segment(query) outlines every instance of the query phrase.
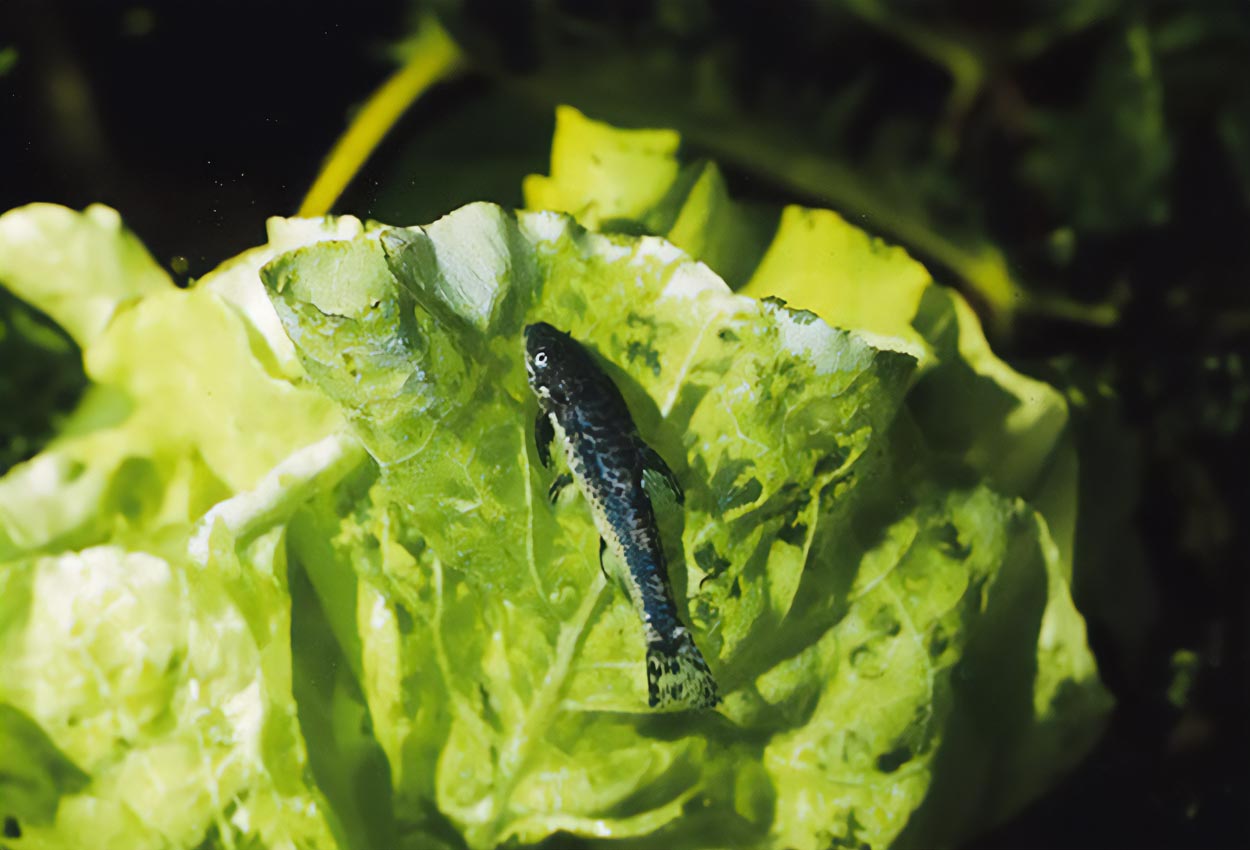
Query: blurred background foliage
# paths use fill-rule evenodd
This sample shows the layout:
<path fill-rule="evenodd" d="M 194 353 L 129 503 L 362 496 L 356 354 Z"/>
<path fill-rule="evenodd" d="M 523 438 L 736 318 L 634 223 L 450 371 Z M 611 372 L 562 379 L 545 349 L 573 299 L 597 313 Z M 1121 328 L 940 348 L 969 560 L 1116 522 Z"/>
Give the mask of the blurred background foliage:
<path fill-rule="evenodd" d="M 546 171 L 556 103 L 571 103 L 601 121 L 679 129 L 685 157 L 718 160 L 738 200 L 832 207 L 863 228 L 904 245 L 976 305 L 997 352 L 1020 370 L 1058 386 L 1070 401 L 1081 460 L 1077 559 L 1119 565 L 1076 589 L 1102 613 L 1091 618 L 1091 639 L 1119 707 L 1104 744 L 1064 785 L 984 841 L 986 846 L 1246 845 L 1250 834 L 1241 806 L 1250 796 L 1250 657 L 1247 507 L 1250 320 L 1250 6 L 1241 0 L 1194 3 L 1121 0 L 1028 0 L 1004 5 L 958 0 L 808 0 L 788 4 L 545 0 L 456 0 L 331 6 L 228 2 L 209 4 L 9 0 L 0 17 L 0 210 L 31 201 L 114 205 L 174 276 L 184 283 L 263 238 L 263 218 L 295 211 L 327 153 L 361 104 L 424 48 L 418 30 L 434 14 L 455 42 L 446 80 L 405 113 L 333 208 L 396 223 L 426 222 L 465 202 L 482 198 L 520 206 L 522 176 Z M 34 454 L 84 382 L 73 343 L 10 297 L 0 303 L 0 470 Z"/>

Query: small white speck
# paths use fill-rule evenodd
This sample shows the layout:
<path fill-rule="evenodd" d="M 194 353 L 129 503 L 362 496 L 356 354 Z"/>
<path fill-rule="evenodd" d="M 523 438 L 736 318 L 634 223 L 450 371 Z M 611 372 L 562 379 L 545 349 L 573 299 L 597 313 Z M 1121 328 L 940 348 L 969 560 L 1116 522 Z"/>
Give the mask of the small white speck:
<path fill-rule="evenodd" d="M 373 630 L 379 631 L 387 627 L 392 620 L 391 611 L 384 598 L 380 596 L 375 600 L 370 619 L 370 625 Z"/>

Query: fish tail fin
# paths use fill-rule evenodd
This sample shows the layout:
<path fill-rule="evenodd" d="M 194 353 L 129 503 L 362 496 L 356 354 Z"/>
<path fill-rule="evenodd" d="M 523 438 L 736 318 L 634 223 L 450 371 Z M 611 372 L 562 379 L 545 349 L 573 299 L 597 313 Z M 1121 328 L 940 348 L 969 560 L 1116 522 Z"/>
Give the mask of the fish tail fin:
<path fill-rule="evenodd" d="M 647 648 L 647 670 L 650 707 L 662 710 L 679 710 L 695 708 L 713 708 L 719 701 L 717 687 L 706 662 L 687 629 L 679 625 L 671 635 L 651 641 Z"/>

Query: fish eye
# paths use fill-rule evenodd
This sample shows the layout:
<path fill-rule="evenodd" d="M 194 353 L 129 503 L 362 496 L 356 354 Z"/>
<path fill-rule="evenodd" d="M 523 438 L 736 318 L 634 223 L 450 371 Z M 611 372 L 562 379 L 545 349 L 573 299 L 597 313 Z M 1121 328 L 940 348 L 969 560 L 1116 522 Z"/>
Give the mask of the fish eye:
<path fill-rule="evenodd" d="M 539 351 L 533 356 L 533 361 L 536 366 L 542 368 L 547 366 L 548 362 L 548 354 L 544 351 Z"/>

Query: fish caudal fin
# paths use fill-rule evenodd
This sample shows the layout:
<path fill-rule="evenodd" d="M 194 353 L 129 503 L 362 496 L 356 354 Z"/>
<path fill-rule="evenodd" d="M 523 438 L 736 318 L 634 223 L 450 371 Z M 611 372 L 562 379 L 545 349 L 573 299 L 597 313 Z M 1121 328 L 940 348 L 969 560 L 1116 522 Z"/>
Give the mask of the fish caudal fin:
<path fill-rule="evenodd" d="M 716 684 L 704 659 L 685 627 L 678 627 L 672 636 L 650 642 L 647 649 L 647 670 L 650 707 L 668 711 L 714 707 L 719 701 Z"/>

